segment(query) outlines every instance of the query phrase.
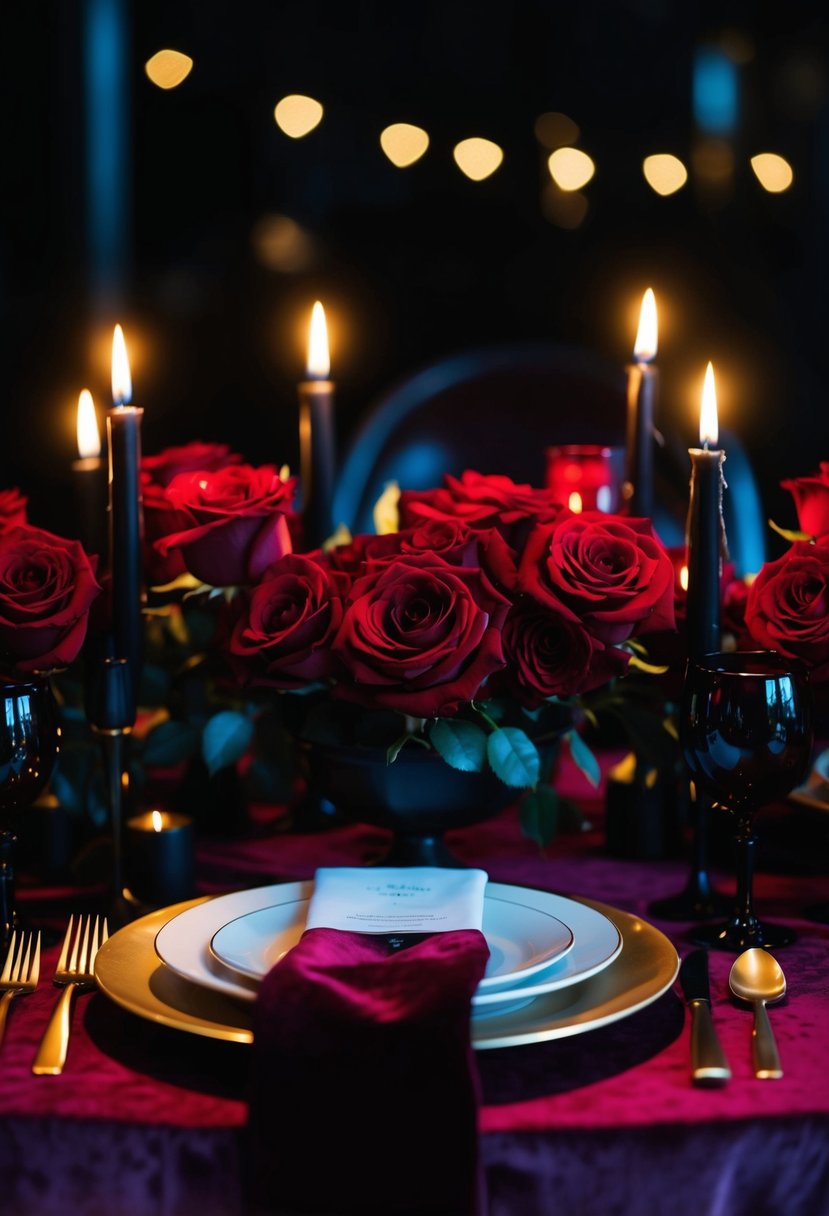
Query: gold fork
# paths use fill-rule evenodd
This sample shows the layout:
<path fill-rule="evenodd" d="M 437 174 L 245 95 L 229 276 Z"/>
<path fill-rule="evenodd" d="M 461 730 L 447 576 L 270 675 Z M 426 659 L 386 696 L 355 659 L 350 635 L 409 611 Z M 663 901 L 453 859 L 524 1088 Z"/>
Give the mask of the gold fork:
<path fill-rule="evenodd" d="M 41 933 L 22 934 L 19 942 L 16 946 L 17 932 L 14 931 L 10 940 L 8 952 L 0 978 L 0 990 L 3 994 L 0 998 L 0 1043 L 2 1043 L 9 1008 L 15 996 L 28 994 L 36 989 L 39 979 L 41 942 Z M 31 951 L 34 941 L 34 952 Z"/>
<path fill-rule="evenodd" d="M 96 916 L 93 929 L 91 916 L 87 916 L 80 919 L 73 939 L 73 917 L 70 918 L 53 982 L 64 989 L 54 1009 L 41 1041 L 31 1070 L 37 1075 L 57 1075 L 61 1073 L 66 1059 L 71 1024 L 72 1004 L 75 993 L 95 987 L 94 964 L 98 949 L 108 938 L 106 918 L 101 929 L 100 918 Z"/>

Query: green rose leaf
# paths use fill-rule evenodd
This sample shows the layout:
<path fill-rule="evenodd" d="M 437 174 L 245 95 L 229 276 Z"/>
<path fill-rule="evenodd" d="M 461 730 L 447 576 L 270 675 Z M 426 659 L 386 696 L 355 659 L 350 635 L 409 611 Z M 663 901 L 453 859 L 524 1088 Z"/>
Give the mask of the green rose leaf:
<path fill-rule="evenodd" d="M 487 754 L 491 768 L 504 783 L 513 787 L 534 787 L 538 782 L 540 770 L 540 759 L 537 749 L 526 733 L 518 728 L 506 726 L 493 731 L 487 738 Z"/>
<path fill-rule="evenodd" d="M 144 740 L 141 755 L 143 764 L 148 767 L 173 765 L 192 757 L 198 747 L 198 730 L 192 723 L 172 719 L 161 723 L 150 731 Z"/>
<path fill-rule="evenodd" d="M 252 741 L 254 726 L 250 718 L 232 709 L 216 713 L 205 725 L 202 740 L 202 754 L 210 775 L 214 775 L 221 769 L 236 763 L 246 752 Z"/>
<path fill-rule="evenodd" d="M 600 767 L 595 755 L 577 731 L 571 729 L 564 737 L 568 742 L 573 760 L 577 766 L 594 788 L 598 787 L 601 776 Z"/>
<path fill-rule="evenodd" d="M 468 772 L 481 772 L 485 766 L 487 753 L 487 737 L 485 732 L 474 723 L 456 719 L 438 719 L 430 729 L 429 736 L 433 745 L 444 761 L 453 768 Z"/>
<path fill-rule="evenodd" d="M 546 846 L 555 837 L 558 824 L 559 800 L 555 790 L 551 786 L 541 785 L 523 797 L 519 807 L 519 822 L 524 835 L 542 847 Z"/>

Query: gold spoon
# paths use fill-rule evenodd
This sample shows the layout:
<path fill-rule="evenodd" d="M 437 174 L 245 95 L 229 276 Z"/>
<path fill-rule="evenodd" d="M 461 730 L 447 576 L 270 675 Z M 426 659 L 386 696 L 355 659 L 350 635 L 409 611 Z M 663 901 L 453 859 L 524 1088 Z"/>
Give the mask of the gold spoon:
<path fill-rule="evenodd" d="M 729 979 L 730 990 L 734 996 L 753 1005 L 754 1015 L 754 1026 L 752 1036 L 752 1052 L 755 1074 L 759 1079 L 780 1079 L 783 1073 L 775 1040 L 766 1009 L 766 1003 L 779 1001 L 786 994 L 786 979 L 776 959 L 763 948 L 750 948 L 739 955 L 731 969 Z"/>

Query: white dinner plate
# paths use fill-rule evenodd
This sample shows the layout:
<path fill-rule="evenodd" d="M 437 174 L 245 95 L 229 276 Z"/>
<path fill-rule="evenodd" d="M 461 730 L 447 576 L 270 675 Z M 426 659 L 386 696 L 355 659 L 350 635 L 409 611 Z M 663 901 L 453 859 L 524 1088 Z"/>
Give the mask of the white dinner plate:
<path fill-rule="evenodd" d="M 487 989 L 484 981 L 471 1001 L 478 1012 L 509 1008 L 519 999 L 524 1003 L 539 994 L 553 991 L 592 976 L 612 962 L 622 948 L 621 934 L 610 919 L 581 902 L 547 892 L 505 884 L 488 883 L 485 898 L 484 931 L 491 949 L 490 967 L 502 973 L 491 976 L 497 982 Z M 278 935 L 282 953 L 300 939 L 313 883 L 303 882 L 257 888 L 218 897 L 190 907 L 164 924 L 154 939 L 157 956 L 176 974 L 198 985 L 249 1002 L 255 1000 L 259 981 L 229 971 L 209 950 L 210 940 L 228 923 L 261 911 L 268 911 L 269 923 Z M 517 971 L 507 971 L 515 954 L 526 961 L 527 949 L 507 941 L 502 928 L 508 922 L 520 940 L 522 915 L 535 924 L 539 910 L 568 926 L 574 938 L 570 950 L 553 961 Z"/>

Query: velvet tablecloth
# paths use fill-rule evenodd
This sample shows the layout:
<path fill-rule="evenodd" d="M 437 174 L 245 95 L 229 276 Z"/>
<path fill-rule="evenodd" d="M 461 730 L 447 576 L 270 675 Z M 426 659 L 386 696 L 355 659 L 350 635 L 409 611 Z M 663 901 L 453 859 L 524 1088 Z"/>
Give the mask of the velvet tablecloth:
<path fill-rule="evenodd" d="M 715 1091 L 691 1086 L 687 1014 L 674 989 L 640 1012 L 602 1029 L 551 1042 L 476 1053 L 483 1089 L 480 1128 L 490 1216 L 639 1216 L 828 1216 L 829 1193 L 829 926 L 809 918 L 810 907 L 829 898 L 829 814 L 791 807 L 764 827 L 767 860 L 755 883 L 758 912 L 793 924 L 799 939 L 778 956 L 788 976 L 788 999 L 770 1011 L 786 1075 L 779 1082 L 757 1082 L 751 1073 L 751 1014 L 730 1002 L 726 987 L 731 955 L 711 953 L 712 1002 L 715 1021 L 734 1074 L 728 1086 Z M 35 994 L 15 1002 L 0 1057 L 0 1210 L 18 1216 L 240 1216 L 243 1210 L 240 1161 L 250 1050 L 153 1025 L 115 1007 L 101 993 L 79 997 L 66 1069 L 60 1077 L 33 1077 L 29 1067 L 57 991 L 44 981 Z M 591 806 L 592 829 L 560 837 L 545 853 L 521 836 L 514 810 L 449 838 L 458 856 L 487 870 L 491 879 L 598 899 L 650 920 L 670 936 L 682 955 L 691 948 L 690 925 L 658 921 L 648 911 L 651 901 L 676 893 L 688 874 L 683 860 L 623 860 L 607 852 L 600 808 Z M 317 866 L 361 863 L 380 854 L 388 839 L 382 831 L 362 827 L 339 827 L 320 833 L 277 832 L 239 840 L 202 839 L 199 848 L 200 887 L 205 893 L 310 877 Z M 23 891 L 23 909 L 61 927 L 69 911 L 83 907 L 83 892 L 30 888 Z M 51 976 L 58 952 L 54 946 L 43 959 L 43 976 Z M 571 774 L 572 792 L 588 800 L 590 792 Z M 723 890 L 733 889 L 726 870 L 713 875 Z"/>

